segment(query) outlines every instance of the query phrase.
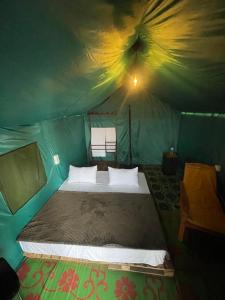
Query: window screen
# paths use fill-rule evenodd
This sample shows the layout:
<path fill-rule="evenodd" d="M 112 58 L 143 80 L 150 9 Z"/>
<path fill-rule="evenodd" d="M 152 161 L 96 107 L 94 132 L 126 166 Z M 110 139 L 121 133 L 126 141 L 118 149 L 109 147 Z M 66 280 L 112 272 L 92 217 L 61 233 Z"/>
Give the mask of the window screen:
<path fill-rule="evenodd" d="M 14 213 L 20 208 L 35 194 L 46 184 L 47 180 L 44 168 L 39 149 L 36 142 L 7 153 L 0 156 L 0 189 L 6 201 L 11 212 Z"/>

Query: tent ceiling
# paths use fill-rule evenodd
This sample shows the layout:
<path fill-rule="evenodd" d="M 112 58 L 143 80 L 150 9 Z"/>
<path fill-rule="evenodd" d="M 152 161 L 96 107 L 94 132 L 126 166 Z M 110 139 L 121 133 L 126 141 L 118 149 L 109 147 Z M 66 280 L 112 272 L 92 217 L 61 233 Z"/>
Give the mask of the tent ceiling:
<path fill-rule="evenodd" d="M 12 1 L 3 0 L 0 4 L 0 106 L 0 125 L 29 124 L 34 122 L 88 111 L 103 101 L 119 87 L 127 84 L 134 73 L 138 75 L 146 93 L 153 94 L 176 109 L 185 111 L 208 112 L 225 112 L 225 4 L 223 0 L 200 0 L 196 1 L 184 0 L 122 0 L 75 0 L 48 0 L 32 1 L 28 0 Z"/>

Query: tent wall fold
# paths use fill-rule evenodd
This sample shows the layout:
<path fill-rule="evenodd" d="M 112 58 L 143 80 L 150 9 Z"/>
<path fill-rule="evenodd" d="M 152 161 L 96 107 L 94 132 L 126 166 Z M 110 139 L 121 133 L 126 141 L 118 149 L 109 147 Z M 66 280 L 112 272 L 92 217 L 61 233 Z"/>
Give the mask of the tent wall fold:
<path fill-rule="evenodd" d="M 38 211 L 49 198 L 54 191 L 59 187 L 67 175 L 69 164 L 84 165 L 87 159 L 86 154 L 83 117 L 78 117 L 74 116 L 68 118 L 51 121 L 47 121 L 30 126 L 19 126 L 12 128 L 0 128 L 0 155 L 33 142 L 37 142 L 44 165 L 47 177 L 47 184 L 20 209 L 13 215 L 10 211 L 1 192 L 0 196 L 0 256 L 3 256 L 15 269 L 21 261 L 23 256 L 20 246 L 15 239 L 22 229 Z M 54 165 L 53 156 L 58 154 L 60 159 L 60 165 Z"/>

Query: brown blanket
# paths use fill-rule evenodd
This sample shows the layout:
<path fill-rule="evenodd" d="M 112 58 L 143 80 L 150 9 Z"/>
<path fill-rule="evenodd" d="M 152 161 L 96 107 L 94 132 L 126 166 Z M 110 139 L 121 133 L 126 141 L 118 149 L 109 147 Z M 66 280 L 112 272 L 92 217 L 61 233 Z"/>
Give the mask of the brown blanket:
<path fill-rule="evenodd" d="M 19 236 L 17 241 L 26 241 L 52 243 L 60 243 L 82 245 L 103 246 L 107 244 L 118 244 L 125 247 L 143 249 L 158 249 L 156 250 L 166 249 L 165 240 L 154 203 L 150 195 L 144 194 L 108 193 L 98 193 L 57 191 L 50 199 L 35 217 L 27 225 Z"/>

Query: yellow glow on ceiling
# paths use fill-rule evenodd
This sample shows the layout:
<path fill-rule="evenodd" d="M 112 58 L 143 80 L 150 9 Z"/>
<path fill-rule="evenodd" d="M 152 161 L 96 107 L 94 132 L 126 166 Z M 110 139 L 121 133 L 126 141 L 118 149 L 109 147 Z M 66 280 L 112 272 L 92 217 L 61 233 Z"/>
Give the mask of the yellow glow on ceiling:
<path fill-rule="evenodd" d="M 97 45 L 92 52 L 92 69 L 90 72 L 101 69 L 102 71 L 97 83 L 94 88 L 113 82 L 118 86 L 122 85 L 127 77 L 132 76 L 133 72 L 134 57 L 137 57 L 137 63 L 140 73 L 144 72 L 145 84 L 153 78 L 155 72 L 163 66 L 173 66 L 184 70 L 188 67 L 184 64 L 185 53 L 188 53 L 189 58 L 205 57 L 209 55 L 207 52 L 208 47 L 200 47 L 206 44 L 210 45 L 209 38 L 205 39 L 200 37 L 204 37 L 204 27 L 208 22 L 207 7 L 211 2 L 207 0 L 204 7 L 200 10 L 198 5 L 190 5 L 190 0 L 183 0 L 179 2 L 172 0 L 163 1 L 159 4 L 158 0 L 152 0 L 147 3 L 145 8 L 141 3 L 136 4 L 133 10 L 133 16 L 124 17 L 124 26 L 120 28 L 113 26 L 97 33 Z M 135 56 L 135 52 L 129 52 L 132 46 L 131 40 L 135 41 L 140 34 L 141 40 L 146 46 L 144 50 L 138 48 Z M 213 44 L 217 41 L 217 45 L 221 43 L 221 39 L 213 37 Z M 132 82 L 134 87 L 139 86 L 139 78 Z M 210 58 L 212 61 L 216 57 Z M 223 55 L 219 52 L 218 56 Z"/>
<path fill-rule="evenodd" d="M 138 83 L 137 77 L 135 76 L 133 80 L 133 84 L 135 88 L 136 87 Z"/>

